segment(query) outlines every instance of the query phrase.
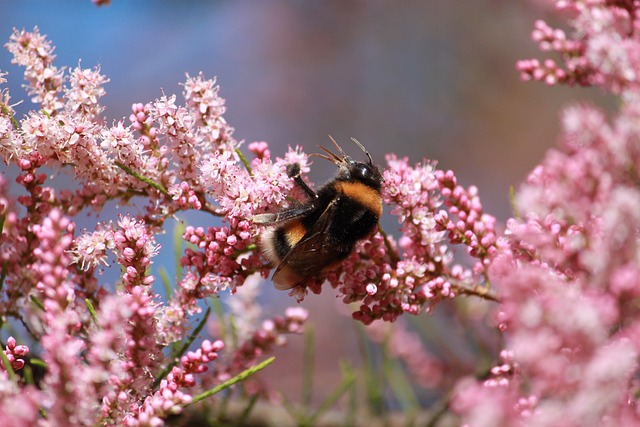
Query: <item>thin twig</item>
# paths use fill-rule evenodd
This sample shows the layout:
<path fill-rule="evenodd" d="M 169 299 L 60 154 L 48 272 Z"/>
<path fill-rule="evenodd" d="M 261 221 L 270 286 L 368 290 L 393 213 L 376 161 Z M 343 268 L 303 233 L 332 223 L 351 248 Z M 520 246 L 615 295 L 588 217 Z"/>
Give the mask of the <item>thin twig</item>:
<path fill-rule="evenodd" d="M 170 195 L 166 189 L 160 184 L 148 178 L 141 175 L 132 169 L 125 165 L 121 163 L 116 161 L 115 164 L 117 166 L 128 174 L 141 181 L 156 189 L 166 196 L 170 198 Z"/>
<path fill-rule="evenodd" d="M 458 295 L 463 295 L 476 296 L 486 300 L 492 301 L 500 303 L 502 302 L 499 296 L 494 292 L 486 285 L 478 285 L 468 286 L 463 283 L 452 283 Z"/>
<path fill-rule="evenodd" d="M 391 258 L 392 264 L 395 267 L 398 263 L 400 260 L 400 258 L 396 251 L 393 248 L 390 241 L 389 241 L 387 233 L 385 232 L 380 224 L 378 224 L 378 230 L 383 237 L 384 239 L 385 247 L 387 248 L 387 252 Z"/>

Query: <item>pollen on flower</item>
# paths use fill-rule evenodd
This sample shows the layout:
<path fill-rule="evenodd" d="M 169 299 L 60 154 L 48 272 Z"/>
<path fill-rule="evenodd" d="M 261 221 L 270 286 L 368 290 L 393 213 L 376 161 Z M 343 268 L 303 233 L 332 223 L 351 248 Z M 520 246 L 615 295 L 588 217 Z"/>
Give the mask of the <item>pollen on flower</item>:
<path fill-rule="evenodd" d="M 93 70 L 77 67 L 70 73 L 69 80 L 69 86 L 65 88 L 65 93 L 67 100 L 66 109 L 73 113 L 76 113 L 94 118 L 98 118 L 103 110 L 98 101 L 106 92 L 103 86 L 110 80 L 99 72 L 99 67 Z"/>
<path fill-rule="evenodd" d="M 280 161 L 274 162 L 267 158 L 255 158 L 251 165 L 252 170 L 251 174 L 239 166 L 239 162 L 233 150 L 228 147 L 216 153 L 200 165 L 200 170 L 208 191 L 217 201 L 229 217 L 247 219 L 257 213 L 264 212 L 268 207 L 281 204 L 293 186 L 292 180 L 288 177 L 284 163 Z"/>
<path fill-rule="evenodd" d="M 108 227 L 106 228 L 100 228 L 93 232 L 84 234 L 78 237 L 74 241 L 73 249 L 70 252 L 72 256 L 71 258 L 73 263 L 77 263 L 85 271 L 96 267 L 100 265 L 108 265 L 107 260 L 108 256 L 107 249 L 112 250 L 115 246 L 113 240 L 113 231 Z"/>

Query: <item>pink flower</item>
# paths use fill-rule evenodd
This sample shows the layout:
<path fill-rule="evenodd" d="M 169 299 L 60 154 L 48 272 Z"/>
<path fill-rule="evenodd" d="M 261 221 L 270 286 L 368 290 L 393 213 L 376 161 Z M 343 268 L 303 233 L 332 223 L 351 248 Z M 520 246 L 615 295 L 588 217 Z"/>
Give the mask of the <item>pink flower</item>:
<path fill-rule="evenodd" d="M 5 46 L 14 57 L 11 62 L 25 68 L 24 76 L 28 84 L 27 92 L 33 96 L 32 101 L 41 104 L 42 108 L 52 114 L 64 105 L 59 97 L 62 91 L 63 75 L 63 70 L 59 69 L 53 65 L 54 57 L 51 42 L 41 35 L 36 27 L 33 32 L 14 30 L 9 41 Z"/>
<path fill-rule="evenodd" d="M 19 427 L 31 427 L 38 424 L 41 419 L 40 406 L 40 402 L 43 397 L 43 393 L 32 385 L 21 387 L 16 383 L 10 381 L 5 377 L 6 373 L 0 373 L 1 379 L 3 385 L 0 389 L 0 419 L 9 425 Z"/>
<path fill-rule="evenodd" d="M 153 426 L 165 424 L 163 420 L 167 415 L 180 413 L 184 405 L 189 404 L 192 400 L 191 396 L 178 389 L 195 387 L 194 375 L 206 372 L 208 368 L 207 364 L 217 359 L 219 351 L 224 348 L 223 342 L 218 340 L 212 343 L 205 339 L 198 350 L 188 353 L 181 358 L 181 367 L 174 367 L 167 377 L 161 381 L 159 389 L 151 396 L 147 397 L 142 405 L 130 416 L 126 418 L 126 426 Z"/>
<path fill-rule="evenodd" d="M 514 425 L 523 422 L 549 425 L 634 424 L 639 422 L 633 405 L 635 389 L 632 379 L 637 373 L 638 340 L 630 338 L 637 333 L 637 310 L 633 308 L 638 282 L 632 278 L 638 262 L 637 231 L 640 227 L 640 192 L 637 186 L 637 141 L 640 136 L 637 101 L 625 103 L 609 125 L 602 113 L 591 107 L 579 106 L 569 108 L 564 115 L 565 132 L 562 146 L 550 151 L 517 193 L 516 202 L 522 218 L 509 220 L 504 238 L 500 239 L 488 271 L 489 278 L 500 294 L 501 302 L 494 315 L 501 330 L 507 334 L 506 346 L 517 369 L 506 376 L 499 370 L 495 371 L 491 384 L 500 385 L 501 391 L 488 392 L 470 383 L 460 384 L 455 406 L 468 423 Z"/>
<path fill-rule="evenodd" d="M 179 105 L 174 96 L 164 96 L 154 102 L 133 104 L 129 126 L 121 120 L 107 126 L 100 103 L 107 78 L 96 69 L 75 68 L 67 78 L 53 64 L 53 47 L 39 32 L 14 31 L 8 46 L 17 64 L 24 66 L 28 92 L 40 106 L 16 123 L 6 90 L 0 91 L 0 153 L 5 163 L 17 166 L 20 196 L 13 196 L 7 182 L 0 177 L 0 260 L 2 265 L 0 310 L 3 318 L 17 319 L 39 344 L 47 367 L 40 392 L 29 386 L 20 388 L 5 375 L 0 400 L 0 418 L 16 425 L 33 425 L 41 420 L 39 408 L 47 412 L 46 425 L 156 425 L 192 400 L 181 388 L 200 386 L 207 364 L 217 358 L 223 343 L 206 341 L 182 356 L 181 365 L 172 369 L 154 390 L 153 385 L 168 363 L 162 350 L 168 345 L 184 338 L 190 327 L 190 316 L 200 311 L 199 300 L 227 289 L 232 293 L 250 277 L 267 270 L 254 244 L 255 230 L 250 221 L 253 214 L 283 203 L 293 183 L 286 175 L 286 159 L 271 160 L 266 142 L 256 149 L 260 156 L 251 161 L 251 173 L 239 163 L 231 128 L 224 119 L 225 106 L 214 80 L 188 77 L 184 85 L 185 105 Z M 206 229 L 190 226 L 183 237 L 191 244 L 182 257 L 184 270 L 166 304 L 157 296 L 150 268 L 159 250 L 155 234 L 161 231 L 164 221 L 180 210 L 198 209 L 224 217 L 224 224 Z M 283 334 L 300 332 L 307 313 L 298 308 L 264 323 L 258 334 L 254 326 L 247 325 L 245 357 L 232 358 L 219 372 L 231 373 L 231 365 L 243 370 L 259 355 L 284 341 Z M 107 201 L 128 202 L 134 195 L 143 201 L 136 214 L 123 214 L 116 223 L 102 222 L 94 230 L 75 237 L 76 216 L 89 208 L 99 213 Z M 110 256 L 121 273 L 116 289 L 97 287 L 96 267 L 107 266 Z M 5 353 L 15 371 L 22 368 L 28 348 L 9 338 Z M 49 181 L 61 170 L 69 172 L 75 180 L 73 188 L 57 191 Z M 287 154 L 308 170 L 308 157 L 298 149 Z M 249 295 L 244 308 L 260 308 Z M 202 177 L 200 164 L 207 173 Z"/>
<path fill-rule="evenodd" d="M 248 145 L 248 150 L 255 154 L 256 158 L 261 160 L 265 158 L 269 159 L 271 156 L 270 150 L 268 148 L 268 143 L 263 141 L 258 142 L 253 142 Z"/>
<path fill-rule="evenodd" d="M 184 84 L 184 95 L 187 105 L 192 111 L 193 116 L 196 117 L 196 124 L 203 126 L 198 126 L 198 130 L 202 130 L 203 137 L 209 145 L 209 149 L 215 149 L 219 144 L 227 143 L 230 145 L 235 145 L 231 137 L 233 132 L 233 128 L 229 126 L 223 116 L 226 111 L 225 100 L 219 96 L 219 87 L 216 83 L 216 79 L 205 79 L 201 72 L 195 77 L 190 77 L 187 73 L 187 78 Z"/>
<path fill-rule="evenodd" d="M 564 31 L 552 28 L 541 20 L 536 21 L 532 37 L 543 51 L 551 51 L 559 54 L 563 63 L 559 65 L 552 58 L 541 61 L 534 59 L 519 61 L 517 67 L 524 80 L 539 80 L 551 85 L 559 83 L 602 86 L 616 93 L 638 90 L 638 67 L 640 63 L 640 57 L 637 53 L 640 43 L 637 32 L 636 6 L 622 2 L 608 2 L 604 1 L 586 2 L 571 0 L 555 2 L 558 9 L 568 10 L 575 16 L 570 22 L 574 33 L 568 36 Z"/>
<path fill-rule="evenodd" d="M 69 252 L 72 256 L 72 262 L 79 264 L 80 268 L 84 270 L 92 269 L 100 265 L 108 265 L 107 260 L 107 249 L 113 250 L 115 246 L 113 238 L 113 230 L 109 227 L 104 227 L 98 226 L 94 232 L 81 235 L 74 240 L 74 248 Z"/>
<path fill-rule="evenodd" d="M 98 101 L 106 92 L 102 86 L 109 81 L 105 76 L 100 74 L 99 67 L 93 70 L 77 67 L 70 73 L 69 80 L 69 86 L 65 88 L 65 94 L 67 101 L 65 109 L 70 112 L 88 116 L 93 119 L 99 118 L 104 108 L 99 105 Z"/>
<path fill-rule="evenodd" d="M 244 219 L 252 218 L 254 214 L 263 212 L 271 206 L 281 206 L 284 202 L 287 194 L 293 186 L 292 180 L 287 176 L 285 163 L 283 159 L 278 159 L 275 163 L 266 158 L 262 159 L 256 158 L 252 163 L 252 173 L 250 174 L 240 166 L 235 154 L 230 147 L 221 147 L 222 149 L 216 153 L 201 165 L 202 179 L 209 192 L 217 201 L 228 217 Z"/>
<path fill-rule="evenodd" d="M 152 262 L 151 258 L 157 255 L 159 247 L 155 242 L 153 234 L 149 232 L 146 224 L 142 221 L 138 221 L 128 216 L 121 216 L 118 222 L 119 229 L 115 230 L 113 234 L 113 238 L 115 243 L 115 252 L 121 265 L 127 269 L 122 279 L 128 290 L 132 289 L 135 286 L 148 286 L 152 284 L 154 279 L 152 275 L 147 275 L 147 269 Z"/>
<path fill-rule="evenodd" d="M 15 371 L 22 369 L 24 367 L 25 363 L 24 359 L 21 358 L 25 356 L 29 353 L 29 347 L 25 345 L 18 345 L 14 337 L 10 336 L 7 340 L 6 349 L 4 352 L 11 365 L 12 369 Z M 0 369 L 5 370 L 4 364 L 0 364 Z"/>
<path fill-rule="evenodd" d="M 176 95 L 169 97 L 164 96 L 155 101 L 150 111 L 151 116 L 158 125 L 158 132 L 167 136 L 169 149 L 178 167 L 179 178 L 192 183 L 198 183 L 197 170 L 195 166 L 199 163 L 201 154 L 198 150 L 198 139 L 195 133 L 195 119 L 187 108 L 176 105 Z"/>

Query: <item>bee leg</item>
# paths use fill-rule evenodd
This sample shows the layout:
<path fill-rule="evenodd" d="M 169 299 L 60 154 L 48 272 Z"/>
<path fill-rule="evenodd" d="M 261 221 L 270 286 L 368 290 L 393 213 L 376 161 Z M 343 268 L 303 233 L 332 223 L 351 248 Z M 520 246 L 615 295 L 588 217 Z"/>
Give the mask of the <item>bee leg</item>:
<path fill-rule="evenodd" d="M 309 198 L 313 199 L 318 198 L 316 194 L 302 179 L 300 175 L 300 166 L 298 163 L 294 163 L 287 166 L 287 173 L 289 177 L 293 178 L 297 185 L 299 185 L 302 189 L 309 197 Z"/>

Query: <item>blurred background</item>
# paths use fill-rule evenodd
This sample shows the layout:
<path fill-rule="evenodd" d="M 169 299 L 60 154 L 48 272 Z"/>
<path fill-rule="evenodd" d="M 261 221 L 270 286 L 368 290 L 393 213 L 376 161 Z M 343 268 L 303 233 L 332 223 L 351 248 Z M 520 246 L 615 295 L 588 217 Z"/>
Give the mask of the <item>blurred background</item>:
<path fill-rule="evenodd" d="M 518 59 L 543 56 L 529 37 L 534 21 L 551 12 L 535 1 L 481 0 L 454 2 L 449 0 L 407 1 L 241 1 L 117 1 L 106 7 L 96 7 L 89 0 L 29 1 L 0 0 L 0 41 L 7 42 L 13 27 L 31 30 L 35 25 L 54 42 L 58 66 L 98 66 L 110 79 L 103 102 L 109 122 L 129 116 L 131 103 L 150 101 L 164 94 L 180 93 L 186 73 L 217 77 L 227 108 L 226 117 L 239 141 L 268 141 L 273 155 L 283 155 L 288 145 L 302 145 L 308 153 L 317 151 L 316 144 L 328 144 L 328 133 L 342 142 L 353 136 L 362 141 L 379 164 L 384 164 L 384 154 L 393 152 L 417 162 L 425 158 L 437 160 L 440 168 L 453 169 L 462 185 L 477 185 L 486 210 L 502 222 L 510 216 L 508 188 L 519 184 L 557 141 L 561 108 L 569 102 L 594 99 L 601 104 L 598 93 L 584 89 L 550 88 L 539 83 L 522 83 L 514 66 Z M 339 378 L 338 359 L 353 358 L 357 348 L 355 328 L 346 307 L 338 308 L 333 289 L 325 289 L 322 295 L 311 295 L 301 304 L 310 311 L 316 330 L 316 368 L 324 380 L 318 383 L 318 393 L 333 389 Z M 281 378 L 283 388 L 294 395 L 300 384 L 302 338 L 293 337 L 268 374 Z M 0 70 L 9 72 L 8 85 L 14 101 L 25 98 L 21 70 L 11 64 L 8 52 L 0 50 Z M 264 284 L 262 298 L 266 314 L 275 314 L 296 301 Z M 440 325 L 443 338 L 464 341 L 464 333 L 434 316 L 424 315 L 420 321 Z M 331 164 L 316 161 L 310 179 L 319 183 L 331 177 Z M 155 264 L 173 260 L 170 231 L 158 239 L 164 247 Z M 211 216 L 194 214 L 184 220 L 196 226 L 211 225 Z M 20 115 L 34 106 L 27 101 L 16 108 Z M 127 208 L 116 207 L 110 218 Z M 437 355 L 441 349 L 431 344 L 431 350 Z M 346 315 L 335 316 L 337 309 Z"/>

